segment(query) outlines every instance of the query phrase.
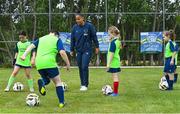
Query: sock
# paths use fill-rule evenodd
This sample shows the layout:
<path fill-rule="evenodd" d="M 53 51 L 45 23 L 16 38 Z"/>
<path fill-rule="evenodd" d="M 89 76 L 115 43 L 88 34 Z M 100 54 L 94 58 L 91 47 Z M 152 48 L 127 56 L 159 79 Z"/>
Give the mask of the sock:
<path fill-rule="evenodd" d="M 7 87 L 10 88 L 10 87 L 14 81 L 15 79 L 15 77 L 14 76 L 10 76 L 10 78 L 9 78 Z"/>
<path fill-rule="evenodd" d="M 113 84 L 114 86 L 113 90 L 115 94 L 118 94 L 118 90 L 119 82 L 114 82 Z"/>
<path fill-rule="evenodd" d="M 169 80 L 169 89 L 167 90 L 173 90 L 173 86 L 174 80 Z"/>
<path fill-rule="evenodd" d="M 33 79 L 28 79 L 28 84 L 29 88 L 33 88 Z"/>
<path fill-rule="evenodd" d="M 169 75 L 167 74 L 166 73 L 165 77 L 167 81 L 167 82 L 169 86 Z"/>
<path fill-rule="evenodd" d="M 58 86 L 56 87 L 56 91 L 59 101 L 59 103 L 63 103 L 64 105 L 64 91 L 62 87 L 63 86 Z"/>
<path fill-rule="evenodd" d="M 176 83 L 177 82 L 178 74 L 176 74 L 178 73 L 174 74 L 174 82 Z"/>

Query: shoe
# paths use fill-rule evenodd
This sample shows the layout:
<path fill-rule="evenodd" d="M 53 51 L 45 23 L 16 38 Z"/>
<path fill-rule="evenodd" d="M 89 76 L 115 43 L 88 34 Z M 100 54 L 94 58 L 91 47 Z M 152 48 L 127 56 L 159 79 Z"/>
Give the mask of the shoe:
<path fill-rule="evenodd" d="M 65 103 L 60 103 L 59 106 L 59 108 L 63 108 L 65 105 Z"/>
<path fill-rule="evenodd" d="M 34 88 L 30 88 L 30 92 L 34 92 Z"/>
<path fill-rule="evenodd" d="M 9 92 L 10 90 L 11 89 L 7 87 L 3 90 L 6 92 Z"/>
<path fill-rule="evenodd" d="M 41 95 L 45 96 L 46 94 L 46 90 L 44 84 L 43 86 L 43 82 L 40 78 L 38 81 L 38 83 L 39 91 Z"/>
<path fill-rule="evenodd" d="M 85 86 L 81 86 L 80 91 L 87 91 L 89 89 Z"/>
<path fill-rule="evenodd" d="M 114 93 L 113 93 L 109 95 L 115 97 L 116 96 L 120 96 L 118 94 Z"/>

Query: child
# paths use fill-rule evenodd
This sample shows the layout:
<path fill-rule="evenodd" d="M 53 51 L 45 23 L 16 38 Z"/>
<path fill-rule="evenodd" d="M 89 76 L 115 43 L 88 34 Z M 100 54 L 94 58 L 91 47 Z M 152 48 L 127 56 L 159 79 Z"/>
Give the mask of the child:
<path fill-rule="evenodd" d="M 173 33 L 171 34 L 174 34 L 174 38 L 173 45 L 174 43 L 176 53 L 175 58 L 175 65 L 174 78 L 174 83 L 176 83 L 178 78 L 178 73 L 176 71 L 177 67 L 178 53 L 178 49 L 179 51 L 178 47 L 179 48 L 177 43 L 175 42 L 176 36 L 176 35 L 173 30 L 168 30 Z"/>
<path fill-rule="evenodd" d="M 36 59 L 36 67 L 42 79 L 39 79 L 38 81 L 39 91 L 42 96 L 46 95 L 46 92 L 45 85 L 47 85 L 51 82 L 49 81 L 52 80 L 56 88 L 56 92 L 59 100 L 59 107 L 62 108 L 64 107 L 64 93 L 61 81 L 59 72 L 57 67 L 56 58 L 57 53 L 59 53 L 67 65 L 67 69 L 69 70 L 70 64 L 62 43 L 61 39 L 58 38 L 59 34 L 58 32 L 52 31 L 49 34 L 42 37 L 37 40 L 32 44 L 29 46 L 25 52 L 21 57 L 22 60 L 26 60 L 24 59 L 26 58 L 28 53 L 34 48 L 38 49 L 37 50 Z"/>
<path fill-rule="evenodd" d="M 165 48 L 165 61 L 164 72 L 166 75 L 167 81 L 169 85 L 168 91 L 169 90 L 173 90 L 174 77 L 175 65 L 175 57 L 176 53 L 174 44 L 173 43 L 174 39 L 175 41 L 174 33 L 169 31 L 163 33 L 165 42 L 167 42 Z"/>
<path fill-rule="evenodd" d="M 110 43 L 108 50 L 107 61 L 107 72 L 112 73 L 112 78 L 114 83 L 113 84 L 113 93 L 109 96 L 118 96 L 118 92 L 119 80 L 118 73 L 121 71 L 120 66 L 120 58 L 119 53 L 121 48 L 120 33 L 120 32 L 117 27 L 113 26 L 109 27 L 108 31 Z"/>
<path fill-rule="evenodd" d="M 16 48 L 15 58 L 13 62 L 14 68 L 14 69 L 8 81 L 7 87 L 6 87 L 4 91 L 7 92 L 11 91 L 10 90 L 10 88 L 14 81 L 20 69 L 23 68 L 25 70 L 25 74 L 28 79 L 28 84 L 30 91 L 30 92 L 34 92 L 33 84 L 33 80 L 31 74 L 30 76 L 31 64 L 34 64 L 35 54 L 35 52 L 33 52 L 32 56 L 33 55 L 31 59 L 31 53 L 30 55 L 29 53 L 27 57 L 23 62 L 20 58 L 25 51 L 27 47 L 32 43 L 28 41 L 27 36 L 25 31 L 21 31 L 19 34 L 19 40 L 21 40 L 17 43 Z"/>

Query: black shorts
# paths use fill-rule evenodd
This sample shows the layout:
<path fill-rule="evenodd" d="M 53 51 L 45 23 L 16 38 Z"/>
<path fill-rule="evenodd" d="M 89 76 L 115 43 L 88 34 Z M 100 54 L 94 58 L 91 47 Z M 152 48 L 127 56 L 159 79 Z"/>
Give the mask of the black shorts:
<path fill-rule="evenodd" d="M 49 68 L 45 69 L 42 69 L 38 70 L 38 71 L 41 76 L 41 77 L 52 78 L 57 77 L 55 76 L 59 75 L 59 71 L 58 68 Z"/>
<path fill-rule="evenodd" d="M 21 68 L 33 68 L 30 66 L 24 66 L 17 64 L 14 65 L 17 66 Z"/>
<path fill-rule="evenodd" d="M 119 68 L 108 68 L 110 69 L 106 72 L 112 73 L 116 73 L 121 71 L 121 69 Z"/>

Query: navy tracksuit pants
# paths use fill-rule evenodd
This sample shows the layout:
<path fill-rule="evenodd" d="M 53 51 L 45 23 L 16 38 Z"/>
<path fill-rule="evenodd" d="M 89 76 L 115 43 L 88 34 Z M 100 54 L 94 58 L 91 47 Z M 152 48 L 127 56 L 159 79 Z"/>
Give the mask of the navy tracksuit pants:
<path fill-rule="evenodd" d="M 88 69 L 90 60 L 91 59 L 92 51 L 86 51 L 84 52 L 77 52 L 77 57 L 76 55 L 77 62 L 79 69 L 79 73 L 81 82 L 81 86 L 85 86 L 88 87 L 89 81 L 89 67 Z"/>

